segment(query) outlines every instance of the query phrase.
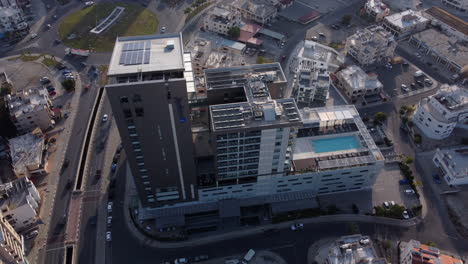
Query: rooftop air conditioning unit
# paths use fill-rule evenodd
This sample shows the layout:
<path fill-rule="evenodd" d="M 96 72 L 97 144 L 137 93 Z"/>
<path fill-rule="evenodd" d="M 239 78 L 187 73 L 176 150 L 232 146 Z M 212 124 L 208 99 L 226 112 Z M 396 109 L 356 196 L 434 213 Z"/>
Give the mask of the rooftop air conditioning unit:
<path fill-rule="evenodd" d="M 174 49 L 174 40 L 168 40 L 166 43 L 166 49 L 170 50 Z"/>

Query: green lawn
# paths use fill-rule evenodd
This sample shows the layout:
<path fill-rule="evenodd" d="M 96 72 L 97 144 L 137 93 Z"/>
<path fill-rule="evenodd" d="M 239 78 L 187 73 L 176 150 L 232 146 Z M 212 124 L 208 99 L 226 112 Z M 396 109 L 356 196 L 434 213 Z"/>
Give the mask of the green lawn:
<path fill-rule="evenodd" d="M 70 47 L 84 49 L 91 49 L 97 51 L 111 51 L 114 47 L 116 36 L 123 36 L 147 35 L 156 33 L 158 22 L 155 14 L 139 5 L 124 3 L 99 3 L 75 12 L 71 14 L 63 20 L 59 27 L 59 35 L 65 45 Z M 113 25 L 104 32 L 98 35 L 88 32 L 96 26 L 96 21 L 99 22 L 110 14 L 117 5 L 125 8 L 124 12 Z M 73 39 L 66 39 L 71 33 L 77 36 Z"/>

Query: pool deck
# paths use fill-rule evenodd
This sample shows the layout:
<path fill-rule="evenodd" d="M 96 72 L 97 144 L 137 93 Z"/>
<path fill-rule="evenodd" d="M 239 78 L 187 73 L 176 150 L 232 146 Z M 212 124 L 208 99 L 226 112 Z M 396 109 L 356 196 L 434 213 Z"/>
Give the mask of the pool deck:
<path fill-rule="evenodd" d="M 294 153 L 294 160 L 295 160 L 324 157 L 335 155 L 351 153 L 359 152 L 363 149 L 360 143 L 361 147 L 357 149 L 351 149 L 341 150 L 326 152 L 315 152 L 312 142 L 314 140 L 318 140 L 330 138 L 335 138 L 351 136 L 357 136 L 360 132 L 350 132 L 348 133 L 343 133 L 331 135 L 316 136 L 310 137 L 297 138 L 296 141 Z"/>

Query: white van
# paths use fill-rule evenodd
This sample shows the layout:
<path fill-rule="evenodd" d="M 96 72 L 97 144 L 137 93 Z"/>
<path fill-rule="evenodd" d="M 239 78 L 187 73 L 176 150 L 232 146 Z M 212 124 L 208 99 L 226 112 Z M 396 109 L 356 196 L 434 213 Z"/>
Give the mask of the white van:
<path fill-rule="evenodd" d="M 415 78 L 423 76 L 425 74 L 421 71 L 419 70 L 415 72 L 414 75 Z"/>
<path fill-rule="evenodd" d="M 246 254 L 244 257 L 245 264 L 246 263 L 247 263 L 252 260 L 252 259 L 255 255 L 255 251 L 252 249 L 250 249 Z"/>

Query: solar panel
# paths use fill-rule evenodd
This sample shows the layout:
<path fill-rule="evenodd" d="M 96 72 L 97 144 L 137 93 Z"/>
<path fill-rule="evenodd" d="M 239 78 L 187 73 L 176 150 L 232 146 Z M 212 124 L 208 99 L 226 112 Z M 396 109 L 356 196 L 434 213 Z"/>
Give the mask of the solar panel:
<path fill-rule="evenodd" d="M 145 64 L 149 64 L 150 60 L 150 50 L 145 50 L 144 54 L 144 58 L 143 63 Z"/>
<path fill-rule="evenodd" d="M 134 42 L 124 43 L 122 50 L 121 56 L 118 64 L 130 65 L 149 64 L 150 59 L 150 55 L 151 41 L 142 41 L 138 42 Z"/>
<path fill-rule="evenodd" d="M 144 49 L 149 50 L 151 46 L 151 41 L 146 41 L 146 48 Z"/>
<path fill-rule="evenodd" d="M 120 57 L 119 64 L 125 64 L 125 61 L 127 53 L 126 52 L 122 52 Z"/>
<path fill-rule="evenodd" d="M 129 43 L 124 43 L 122 51 L 127 51 L 129 47 Z"/>

